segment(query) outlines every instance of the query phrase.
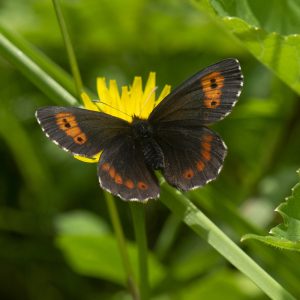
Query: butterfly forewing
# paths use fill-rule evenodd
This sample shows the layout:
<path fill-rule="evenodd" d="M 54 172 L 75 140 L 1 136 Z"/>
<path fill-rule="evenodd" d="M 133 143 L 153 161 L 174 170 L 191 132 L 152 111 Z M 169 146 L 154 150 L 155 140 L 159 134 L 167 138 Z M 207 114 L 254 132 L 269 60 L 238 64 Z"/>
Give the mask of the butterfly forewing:
<path fill-rule="evenodd" d="M 104 145 L 108 145 L 112 139 L 119 135 L 126 135 L 130 128 L 128 123 L 120 119 L 101 112 L 97 112 L 73 107 L 61 107 L 51 106 L 38 109 L 36 113 L 36 117 L 47 137 L 48 137 L 55 143 L 67 151 L 87 157 L 91 157 L 100 152 L 104 147 Z"/>
<path fill-rule="evenodd" d="M 143 154 L 139 144 L 130 135 L 115 138 L 109 146 L 104 149 L 99 161 L 98 170 L 99 181 L 102 188 L 109 191 L 125 200 L 139 200 L 144 201 L 153 198 L 157 198 L 159 195 L 159 187 L 158 182 L 152 170 L 151 170 L 146 166 Z"/>
<path fill-rule="evenodd" d="M 235 59 L 227 59 L 208 67 L 192 76 L 177 88 L 169 95 L 154 109 L 149 118 L 149 122 L 156 123 L 169 122 L 181 120 L 191 121 L 195 120 L 200 121 L 202 125 L 207 125 L 215 122 L 223 118 L 230 113 L 240 94 L 243 83 L 243 78 L 239 62 Z"/>

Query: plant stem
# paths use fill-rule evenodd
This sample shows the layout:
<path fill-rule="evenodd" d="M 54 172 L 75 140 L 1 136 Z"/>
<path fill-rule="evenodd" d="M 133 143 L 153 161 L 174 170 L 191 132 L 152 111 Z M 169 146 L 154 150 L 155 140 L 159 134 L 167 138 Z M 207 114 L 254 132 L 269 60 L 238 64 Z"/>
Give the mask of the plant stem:
<path fill-rule="evenodd" d="M 277 282 L 243 251 L 208 218 L 187 198 L 182 194 L 175 190 L 163 181 L 162 186 L 162 195 L 160 199 L 171 211 L 177 215 L 193 230 L 204 239 L 234 266 L 249 278 L 267 295 L 272 299 L 287 300 L 296 299 Z M 169 197 L 171 193 L 173 197 Z"/>
<path fill-rule="evenodd" d="M 72 44 L 63 15 L 60 4 L 59 5 L 59 0 L 52 0 L 55 11 L 63 38 L 69 61 L 75 85 L 77 91 L 78 99 L 81 99 L 81 92 L 83 91 L 83 87 L 81 77 L 76 58 Z"/>
<path fill-rule="evenodd" d="M 125 271 L 127 278 L 127 283 L 130 294 L 131 293 L 132 297 L 134 300 L 138 300 L 140 299 L 136 283 L 134 279 L 134 277 L 128 254 L 126 246 L 126 243 L 119 216 L 115 202 L 113 197 L 110 193 L 106 192 L 104 192 L 105 197 L 109 212 L 112 223 L 118 244 Z"/>
<path fill-rule="evenodd" d="M 141 300 L 149 300 L 149 289 L 148 266 L 148 261 L 147 240 L 145 226 L 145 218 L 144 203 L 133 202 L 130 203 L 136 240 L 138 249 L 139 270 L 140 278 L 140 282 L 139 284 L 140 288 Z"/>

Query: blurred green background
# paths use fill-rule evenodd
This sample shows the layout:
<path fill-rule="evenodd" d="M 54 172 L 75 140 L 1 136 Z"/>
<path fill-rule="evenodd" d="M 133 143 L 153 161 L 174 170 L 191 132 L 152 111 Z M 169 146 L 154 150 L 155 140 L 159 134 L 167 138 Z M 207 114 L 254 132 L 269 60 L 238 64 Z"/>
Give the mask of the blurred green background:
<path fill-rule="evenodd" d="M 147 78 L 149 71 L 156 71 L 159 90 L 166 84 L 175 86 L 192 74 L 206 66 L 228 57 L 237 57 L 240 61 L 245 79 L 244 90 L 231 115 L 213 127 L 224 139 L 229 149 L 224 168 L 218 180 L 189 194 L 192 200 L 237 243 L 243 234 L 251 232 L 265 234 L 282 219 L 273 211 L 290 193 L 291 188 L 297 181 L 296 171 L 300 165 L 300 105 L 299 96 L 251 54 L 243 42 L 227 32 L 193 3 L 187 1 L 165 0 L 61 0 L 85 86 L 95 93 L 97 75 L 118 80 L 119 84 L 130 84 L 135 74 Z M 96 177 L 96 165 L 77 161 L 46 139 L 34 117 L 35 110 L 42 105 L 54 105 L 53 99 L 49 98 L 15 67 L 0 56 L 0 269 L 0 299 L 8 300 L 115 299 L 130 299 L 124 288 L 124 277 L 114 239 L 106 205 Z M 267 299 L 253 284 L 185 226 L 178 222 L 158 200 L 147 203 L 147 229 L 149 246 L 153 254 L 150 265 L 153 299 Z M 0 0 L 0 25 L 36 48 L 69 73 L 68 61 L 51 0 Z M 258 26 L 267 33 L 275 31 L 283 35 L 300 33 L 300 8 L 296 1 L 273 1 L 268 4 L 255 1 L 213 1 L 218 14 L 242 17 L 250 24 Z M 240 245 L 250 255 L 287 289 L 300 298 L 299 274 L 299 255 L 262 245 L 253 240 Z M 131 246 L 134 253 L 134 237 L 129 206 L 120 199 L 117 203 L 126 236 L 132 242 Z M 163 245 L 169 237 L 175 237 L 167 248 Z M 245 14 L 247 8 L 252 14 Z"/>

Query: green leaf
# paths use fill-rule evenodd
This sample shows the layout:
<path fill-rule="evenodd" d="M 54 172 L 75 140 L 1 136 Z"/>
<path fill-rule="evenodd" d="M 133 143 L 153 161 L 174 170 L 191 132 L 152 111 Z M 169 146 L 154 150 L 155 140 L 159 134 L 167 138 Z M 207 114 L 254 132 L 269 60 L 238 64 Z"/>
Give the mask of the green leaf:
<path fill-rule="evenodd" d="M 223 261 L 221 257 L 216 252 L 212 252 L 211 249 L 205 248 L 196 248 L 195 251 L 191 250 L 186 257 L 182 257 L 174 261 L 172 268 L 172 274 L 174 278 L 179 281 L 186 281 L 191 280 L 195 278 L 201 274 L 205 274 L 207 271 L 212 269 L 216 267 L 216 265 L 220 265 Z"/>
<path fill-rule="evenodd" d="M 241 18 L 251 25 L 263 28 L 266 32 L 277 32 L 285 35 L 299 32 L 300 20 L 300 3 L 296 0 L 286 0 L 282 1 L 274 0 L 265 1 L 257 0 L 238 0 L 240 1 L 232 0 L 216 0 L 210 2 L 217 13 L 223 16 L 232 16 Z M 290 17 L 286 18 L 282 18 L 282 12 Z"/>
<path fill-rule="evenodd" d="M 78 235 L 85 235 L 83 234 L 92 235 L 100 235 L 105 234 L 110 232 L 109 228 L 105 221 L 101 219 L 96 215 L 88 211 L 78 210 L 58 215 L 54 220 L 56 228 L 60 234 L 65 234 L 69 235 L 73 234 Z"/>
<path fill-rule="evenodd" d="M 250 239 L 255 239 L 265 243 L 269 245 L 283 249 L 291 250 L 296 251 L 300 251 L 300 183 L 297 183 L 292 190 L 292 195 L 286 199 L 284 203 L 280 204 L 276 211 L 281 215 L 283 219 L 283 223 L 277 226 L 270 230 L 271 235 L 267 236 L 261 236 L 252 234 L 248 234 L 242 237 L 242 241 Z M 300 169 L 296 172 L 300 175 Z"/>
<path fill-rule="evenodd" d="M 265 3 L 265 6 L 257 5 L 251 9 L 248 1 L 235 1 L 235 4 L 230 1 L 227 2 L 219 0 L 210 1 L 206 0 L 196 1 L 197 7 L 216 21 L 219 26 L 224 29 L 240 41 L 242 46 L 249 50 L 253 56 L 270 69 L 282 80 L 295 91 L 300 95 L 300 35 L 294 33 L 299 32 L 299 21 L 300 17 L 299 10 L 292 9 L 295 16 L 297 10 L 298 19 L 292 28 L 294 34 L 287 35 L 273 31 L 279 27 L 271 26 L 264 28 L 260 21 L 259 12 L 261 11 L 265 12 L 270 10 L 269 7 L 272 6 L 272 11 L 281 9 L 279 6 L 281 1 L 273 1 L 271 5 L 268 1 L 260 1 Z M 280 18 L 275 14 L 270 17 L 269 24 L 273 24 L 278 23 L 278 19 L 286 19 Z M 266 31 L 269 28 L 274 30 L 271 32 Z M 294 0 L 289 2 L 296 5 Z"/>
<path fill-rule="evenodd" d="M 178 299 L 190 300 L 201 299 L 217 300 L 222 299 L 238 300 L 257 299 L 257 295 L 261 295 L 261 292 L 249 279 L 242 277 L 242 275 L 232 271 L 224 270 L 221 269 L 217 272 L 212 272 L 207 276 L 191 282 L 184 286 L 184 287 L 175 293 L 182 297 Z"/>
<path fill-rule="evenodd" d="M 62 234 L 57 237 L 56 242 L 57 246 L 62 250 L 67 260 L 73 269 L 80 274 L 108 280 L 126 286 L 125 273 L 118 248 L 116 240 L 113 235 L 108 234 L 102 235 L 74 235 Z M 161 265 L 150 252 L 149 255 L 149 278 L 151 286 L 154 286 L 160 282 L 165 275 L 165 271 Z M 134 244 L 128 242 L 127 245 L 130 260 L 134 269 L 134 273 L 138 278 L 138 272 L 137 249 Z"/>

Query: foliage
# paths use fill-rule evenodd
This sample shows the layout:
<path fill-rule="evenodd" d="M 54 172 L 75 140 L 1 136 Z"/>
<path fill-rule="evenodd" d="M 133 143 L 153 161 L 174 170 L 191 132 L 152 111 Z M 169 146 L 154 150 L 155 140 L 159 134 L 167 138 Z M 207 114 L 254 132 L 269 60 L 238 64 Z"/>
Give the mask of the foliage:
<path fill-rule="evenodd" d="M 278 225 L 270 230 L 271 235 L 267 236 L 261 236 L 252 234 L 244 235 L 243 240 L 251 239 L 256 239 L 265 243 L 279 248 L 297 251 L 300 251 L 300 184 L 298 183 L 292 190 L 292 194 L 290 197 L 286 198 L 286 202 L 280 204 L 276 210 L 280 215 L 283 219 L 284 223 Z M 299 175 L 299 169 L 298 172 Z"/>
<path fill-rule="evenodd" d="M 113 282 L 126 286 L 125 275 L 115 239 L 113 235 L 110 231 L 107 224 L 103 223 L 103 221 L 93 214 L 84 212 L 69 213 L 58 217 L 56 221 L 56 226 L 58 233 L 56 240 L 58 247 L 62 249 L 65 254 L 67 259 L 72 267 L 80 274 L 107 279 Z M 166 275 L 163 268 L 153 255 L 150 255 L 149 263 L 150 275 L 150 282 L 155 286 Z M 129 254 L 134 266 L 138 265 L 136 259 L 136 245 L 129 243 Z M 135 270 L 136 276 L 138 276 L 137 270 Z"/>
<path fill-rule="evenodd" d="M 169 83 L 174 86 L 194 72 L 215 61 L 231 56 L 239 58 L 245 78 L 245 87 L 240 100 L 231 115 L 214 127 L 226 141 L 229 151 L 224 168 L 218 180 L 187 195 L 197 206 L 237 243 L 244 234 L 251 233 L 262 236 L 271 228 L 281 222 L 273 212 L 297 180 L 294 171 L 299 168 L 300 127 L 299 78 L 299 55 L 300 11 L 298 1 L 199 0 L 190 5 L 181 1 L 169 0 L 165 1 L 131 0 L 124 2 L 119 0 L 109 1 L 88 0 L 84 1 L 61 1 L 85 86 L 94 90 L 96 76 L 118 79 L 122 83 L 129 83 L 136 74 L 146 75 L 152 70 L 156 71 L 159 86 Z M 75 103 L 76 91 L 69 73 L 68 61 L 52 6 L 46 1 L 3 0 L 1 4 L 0 47 L 0 83 L 0 147 L 1 159 L 0 182 L 0 299 L 129 299 L 124 287 L 124 272 L 121 266 L 103 195 L 97 184 L 95 166 L 81 163 L 58 149 L 44 138 L 34 119 L 34 109 L 43 105 Z M 146 211 L 148 239 L 151 255 L 149 267 L 153 299 L 266 299 L 265 295 L 243 274 L 229 266 L 226 260 L 184 225 L 159 202 L 153 201 L 147 205 Z M 254 240 L 247 240 L 245 251 L 253 258 L 290 293 L 299 298 L 299 253 L 268 247 Z M 285 222 L 277 227 L 273 234 L 286 235 L 299 218 L 298 188 L 280 210 Z M 118 207 L 126 237 L 129 241 L 129 254 L 134 270 L 138 269 L 129 205 L 118 200 Z M 196 220 L 185 214 L 187 224 L 191 225 Z M 31 58 L 27 65 L 17 62 L 25 57 Z M 173 199 L 172 193 L 164 202 L 170 207 Z M 16 48 L 9 50 L 3 44 L 8 42 Z M 53 93 L 58 86 L 64 87 L 59 93 Z M 205 224 L 194 224 L 199 229 Z M 295 222 L 286 222 L 295 217 Z M 203 231 L 203 238 L 209 240 Z M 50 85 L 44 84 L 49 79 Z"/>
<path fill-rule="evenodd" d="M 222 22 L 223 26 L 243 43 L 243 46 L 247 48 L 255 57 L 269 68 L 288 85 L 300 94 L 300 67 L 299 63 L 300 49 L 300 35 L 298 34 L 300 26 L 300 4 L 295 1 L 263 1 L 228 1 L 216 0 L 211 2 L 211 6 L 207 3 L 210 1 L 199 1 L 199 7 L 210 13 L 211 16 Z M 289 18 L 280 18 L 282 11 L 289 14 Z M 267 15 L 261 15 L 261 12 L 268 12 Z M 204 3 L 210 6 L 205 8 Z M 271 10 L 268 8 L 272 6 Z"/>

